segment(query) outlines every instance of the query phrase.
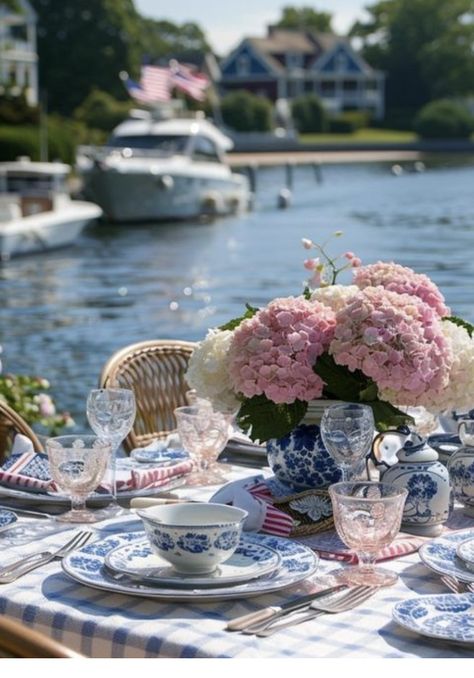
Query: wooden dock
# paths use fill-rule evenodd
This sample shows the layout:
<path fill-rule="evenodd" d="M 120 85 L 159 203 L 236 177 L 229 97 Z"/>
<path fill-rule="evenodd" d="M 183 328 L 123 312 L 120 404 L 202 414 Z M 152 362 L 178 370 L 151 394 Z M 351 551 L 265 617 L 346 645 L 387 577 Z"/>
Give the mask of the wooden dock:
<path fill-rule="evenodd" d="M 416 150 L 366 150 L 356 151 L 344 149 L 346 150 L 316 151 L 285 151 L 241 153 L 229 153 L 226 158 L 230 166 L 234 168 L 251 167 L 262 167 L 292 165 L 330 164 L 345 163 L 418 161 L 423 154 Z"/>

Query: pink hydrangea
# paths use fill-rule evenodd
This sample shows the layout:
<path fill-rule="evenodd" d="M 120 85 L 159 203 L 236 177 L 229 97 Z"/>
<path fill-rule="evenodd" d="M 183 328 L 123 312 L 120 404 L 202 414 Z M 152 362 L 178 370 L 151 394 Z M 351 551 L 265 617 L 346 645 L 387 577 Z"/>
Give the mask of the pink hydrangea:
<path fill-rule="evenodd" d="M 327 350 L 333 337 L 335 322 L 335 314 L 330 308 L 316 301 L 311 302 L 301 298 L 288 297 L 272 301 L 266 308 L 259 311 L 251 318 L 244 321 L 235 330 L 229 353 L 229 373 L 235 390 L 248 398 L 263 394 L 270 400 L 276 403 L 292 403 L 297 400 L 307 401 L 321 397 L 324 384 L 319 376 L 313 370 L 317 357 Z"/>
<path fill-rule="evenodd" d="M 347 300 L 347 305 L 336 314 L 336 325 L 334 337 L 329 350 L 338 364 L 347 366 L 350 371 L 360 370 L 377 384 L 380 398 L 399 406 L 421 406 L 428 407 L 448 384 L 453 357 L 451 347 L 442 330 L 442 321 L 433 309 L 416 296 L 388 291 L 382 287 L 368 287 Z"/>
<path fill-rule="evenodd" d="M 419 274 L 411 269 L 392 262 L 377 262 L 377 263 L 361 267 L 355 272 L 353 281 L 361 290 L 371 286 L 381 286 L 390 291 L 415 295 L 421 299 L 437 312 L 440 317 L 449 316 L 451 311 L 445 304 L 444 298 L 437 286 L 425 274 Z"/>

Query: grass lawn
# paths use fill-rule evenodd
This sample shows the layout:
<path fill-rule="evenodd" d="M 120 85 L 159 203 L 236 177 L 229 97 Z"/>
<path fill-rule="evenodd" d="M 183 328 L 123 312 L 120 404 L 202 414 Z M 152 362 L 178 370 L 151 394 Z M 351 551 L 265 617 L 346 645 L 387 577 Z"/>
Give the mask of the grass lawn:
<path fill-rule="evenodd" d="M 302 134 L 298 136 L 301 143 L 343 143 L 345 144 L 365 142 L 374 142 L 399 143 L 417 141 L 417 135 L 413 132 L 371 128 L 363 128 L 351 134 Z"/>

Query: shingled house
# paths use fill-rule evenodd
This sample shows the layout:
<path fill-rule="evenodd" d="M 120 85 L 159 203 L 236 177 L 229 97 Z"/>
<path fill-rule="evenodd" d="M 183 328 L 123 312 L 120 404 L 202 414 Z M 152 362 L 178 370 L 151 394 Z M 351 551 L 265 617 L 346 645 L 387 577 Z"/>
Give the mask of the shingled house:
<path fill-rule="evenodd" d="M 244 38 L 236 48 L 221 63 L 220 89 L 223 94 L 240 89 L 245 89 L 268 98 L 273 101 L 280 99 L 290 100 L 303 94 L 314 93 L 319 96 L 330 112 L 337 113 L 347 110 L 362 110 L 371 112 L 375 118 L 380 119 L 384 114 L 384 74 L 372 68 L 353 48 L 348 39 L 340 36 L 300 30 L 285 29 L 269 26 L 267 36 L 263 38 Z"/>

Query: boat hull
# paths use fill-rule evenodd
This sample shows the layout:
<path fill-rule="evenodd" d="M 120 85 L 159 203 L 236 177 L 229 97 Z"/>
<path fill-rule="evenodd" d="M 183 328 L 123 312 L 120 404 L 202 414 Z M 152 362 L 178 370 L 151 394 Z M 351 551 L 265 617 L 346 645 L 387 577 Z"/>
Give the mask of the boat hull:
<path fill-rule="evenodd" d="M 87 224 L 101 216 L 102 211 L 98 206 L 82 201 L 72 201 L 69 205 L 63 209 L 18 218 L 0 224 L 0 256 L 2 260 L 6 260 L 13 256 L 45 251 L 65 246 L 74 241 L 79 235 Z"/>
<path fill-rule="evenodd" d="M 247 178 L 236 174 L 219 175 L 216 171 L 213 176 L 198 176 L 170 171 L 159 175 L 149 171 L 139 172 L 116 171 L 95 166 L 84 177 L 84 196 L 100 205 L 104 213 L 104 218 L 112 222 L 143 222 L 197 218 L 203 216 L 215 216 L 232 214 L 249 209 L 250 195 Z"/>

